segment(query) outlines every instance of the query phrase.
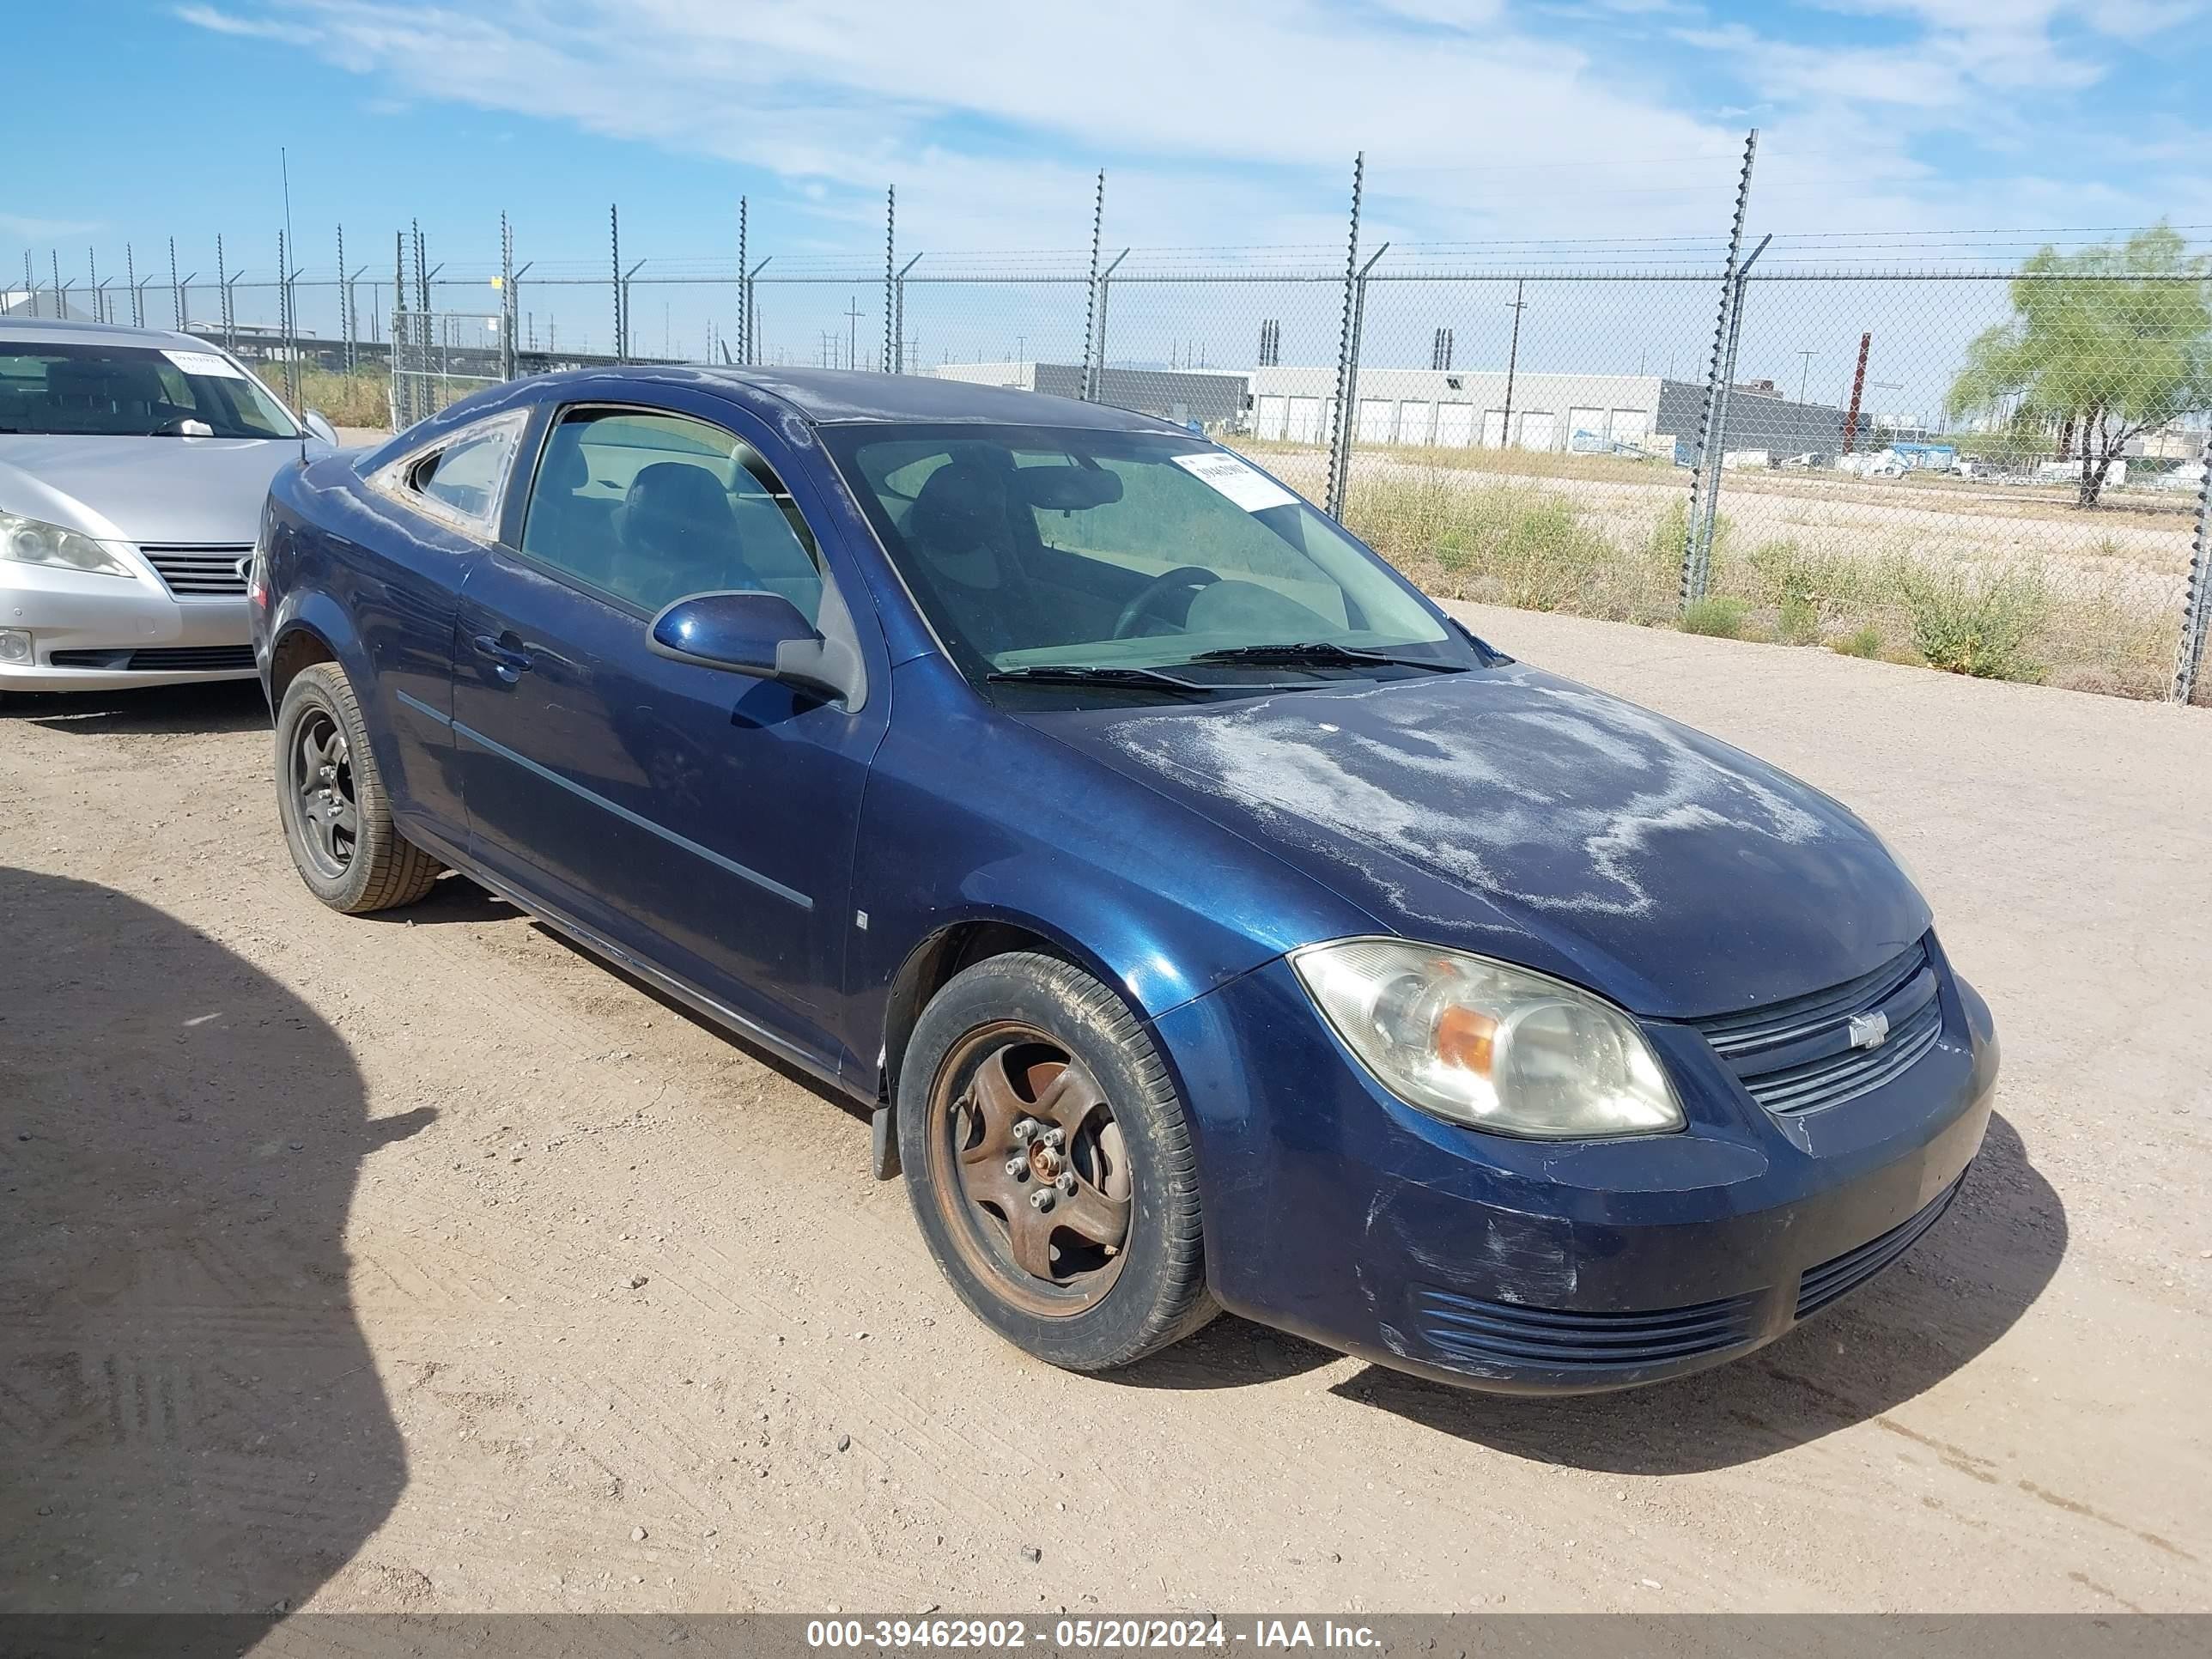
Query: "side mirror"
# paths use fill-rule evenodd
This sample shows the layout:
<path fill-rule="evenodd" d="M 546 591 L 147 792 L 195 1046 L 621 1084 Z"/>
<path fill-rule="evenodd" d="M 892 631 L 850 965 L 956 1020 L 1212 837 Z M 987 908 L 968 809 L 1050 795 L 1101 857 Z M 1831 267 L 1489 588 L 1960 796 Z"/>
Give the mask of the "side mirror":
<path fill-rule="evenodd" d="M 787 599 L 769 592 L 733 591 L 697 594 L 677 600 L 662 610 L 649 624 L 648 647 L 656 654 L 673 659 L 782 683 L 837 701 L 852 702 L 860 688 L 860 665 L 852 648 L 843 641 L 823 638 Z"/>
<path fill-rule="evenodd" d="M 312 408 L 304 411 L 301 417 L 302 423 L 312 435 L 334 448 L 339 446 L 338 435 L 333 425 L 323 413 Z"/>

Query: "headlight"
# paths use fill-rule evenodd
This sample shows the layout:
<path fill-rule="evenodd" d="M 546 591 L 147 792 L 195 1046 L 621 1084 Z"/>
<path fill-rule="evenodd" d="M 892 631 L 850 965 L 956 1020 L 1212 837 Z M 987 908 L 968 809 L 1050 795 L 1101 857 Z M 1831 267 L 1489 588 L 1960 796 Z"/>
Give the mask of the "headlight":
<path fill-rule="evenodd" d="M 75 531 L 22 516 L 0 512 L 0 558 L 88 573 L 131 577 L 136 573 L 103 543 Z"/>
<path fill-rule="evenodd" d="M 1533 972 L 1462 952 L 1396 940 L 1354 939 L 1303 948 L 1290 957 L 1303 984 L 1338 1034 L 1383 1086 L 1408 1104 L 1439 1117 L 1487 1131 L 1528 1137 L 1577 1139 L 1679 1130 L 1686 1120 L 1658 1062 L 1633 1023 L 1613 1006 L 1577 988 Z"/>

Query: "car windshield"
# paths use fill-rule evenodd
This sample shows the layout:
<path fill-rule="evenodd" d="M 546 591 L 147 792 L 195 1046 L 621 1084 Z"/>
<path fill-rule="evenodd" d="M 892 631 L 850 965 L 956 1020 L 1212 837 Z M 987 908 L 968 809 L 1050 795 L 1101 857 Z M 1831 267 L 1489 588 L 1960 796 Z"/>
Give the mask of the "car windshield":
<path fill-rule="evenodd" d="M 1439 619 L 1402 579 L 1323 515 L 1231 453 L 1202 441 L 1165 434 L 968 425 L 927 427 L 856 425 L 825 428 L 823 435 L 911 591 L 963 672 L 975 681 L 1072 682 L 1084 670 L 1091 682 L 1139 693 L 1192 692 L 1360 674 L 1392 676 L 1485 665 L 1481 648 Z"/>
<path fill-rule="evenodd" d="M 228 358 L 212 350 L 102 343 L 18 343 L 0 339 L 0 434 L 123 436 L 208 436 L 223 438 L 294 438 L 299 430 L 280 404 Z"/>

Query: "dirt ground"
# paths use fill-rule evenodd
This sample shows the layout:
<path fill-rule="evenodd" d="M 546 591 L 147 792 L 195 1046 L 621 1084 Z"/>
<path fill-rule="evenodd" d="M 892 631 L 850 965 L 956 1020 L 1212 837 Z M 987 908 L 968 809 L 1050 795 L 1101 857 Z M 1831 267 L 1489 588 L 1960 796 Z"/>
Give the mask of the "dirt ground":
<path fill-rule="evenodd" d="M 1504 647 L 1686 718 L 1790 768 L 1861 808 L 1916 865 L 1952 954 L 1989 997 L 2006 1048 L 1996 1123 L 1961 1200 L 1899 1269 L 1749 1361 L 1639 1394 L 1554 1403 L 1487 1398 L 1409 1380 L 1232 1320 L 1124 1376 L 1083 1380 L 1027 1360 L 968 1318 L 920 1246 L 902 1188 L 869 1178 L 866 1121 L 458 881 L 402 919 L 346 921 L 318 907 L 291 872 L 275 823 L 265 716 L 253 686 L 95 698 L 0 718 L 0 1608 L 860 1610 L 2202 1609 L 2212 1606 L 2212 714 L 1572 619 L 1483 611 L 1477 624 Z"/>

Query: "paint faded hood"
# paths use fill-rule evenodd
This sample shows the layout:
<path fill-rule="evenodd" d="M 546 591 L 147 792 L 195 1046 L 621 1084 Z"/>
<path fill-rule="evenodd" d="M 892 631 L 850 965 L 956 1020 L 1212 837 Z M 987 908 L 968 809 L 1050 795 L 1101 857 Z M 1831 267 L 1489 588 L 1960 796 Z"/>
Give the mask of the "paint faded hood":
<path fill-rule="evenodd" d="M 1929 926 L 1925 902 L 1869 828 L 1832 799 L 1742 752 L 1630 703 L 1522 665 L 1413 680 L 1335 684 L 1222 707 L 1035 716 L 1036 723 L 1118 770 L 1242 835 L 1359 906 L 1390 933 L 1510 957 L 1586 983 L 1640 1012 L 1663 1017 L 1726 1012 L 1827 988 L 1881 965 Z"/>

